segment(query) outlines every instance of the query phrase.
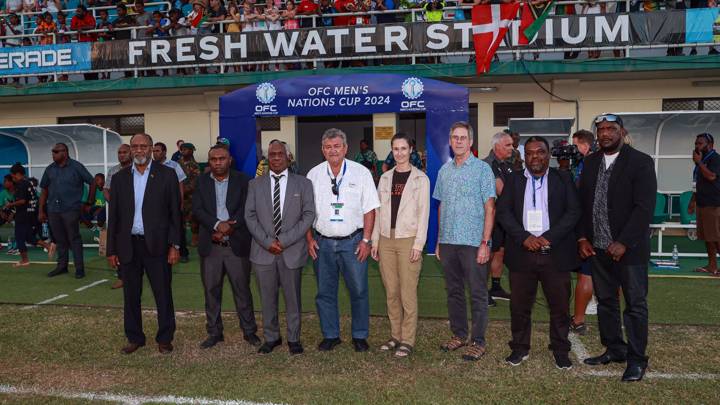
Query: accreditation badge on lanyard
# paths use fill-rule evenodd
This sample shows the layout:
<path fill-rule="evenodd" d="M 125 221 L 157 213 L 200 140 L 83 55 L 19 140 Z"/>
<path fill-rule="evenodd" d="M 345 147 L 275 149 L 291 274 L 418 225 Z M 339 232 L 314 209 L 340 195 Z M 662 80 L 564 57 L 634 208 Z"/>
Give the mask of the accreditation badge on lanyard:
<path fill-rule="evenodd" d="M 329 168 L 327 171 L 328 175 L 331 179 L 333 186 L 333 194 L 336 195 L 336 201 L 330 204 L 332 211 L 329 221 L 339 223 L 344 222 L 343 211 L 344 203 L 340 201 L 340 189 L 342 182 L 344 179 L 347 166 L 346 162 L 344 162 L 343 167 L 342 176 L 338 182 L 336 177 L 332 178 Z"/>
<path fill-rule="evenodd" d="M 533 196 L 533 208 L 527 211 L 527 222 L 528 232 L 541 232 L 543 229 L 543 213 L 542 209 L 538 209 L 536 205 L 536 194 L 538 190 L 542 190 L 542 184 L 545 177 L 541 177 L 539 182 L 541 187 L 537 188 L 535 187 L 536 180 L 533 176 L 532 180 Z"/>

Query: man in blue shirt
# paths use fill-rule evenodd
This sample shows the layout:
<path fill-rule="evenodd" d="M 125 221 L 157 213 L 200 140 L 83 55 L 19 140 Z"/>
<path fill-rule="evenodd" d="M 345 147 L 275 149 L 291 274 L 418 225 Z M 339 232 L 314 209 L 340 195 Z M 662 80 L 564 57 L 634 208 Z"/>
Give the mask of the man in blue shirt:
<path fill-rule="evenodd" d="M 479 360 L 485 354 L 485 332 L 487 327 L 488 293 L 487 287 L 488 263 L 490 257 L 491 237 L 494 224 L 496 191 L 494 173 L 489 165 L 473 156 L 471 149 L 473 138 L 473 128 L 467 122 L 458 122 L 452 125 L 450 132 L 450 145 L 455 158 L 445 163 L 439 171 L 433 197 L 441 202 L 438 209 L 439 225 L 438 243 L 435 254 L 441 263 L 446 283 L 449 319 L 453 336 L 440 347 L 445 351 L 453 351 L 467 345 L 462 358 L 469 361 Z M 467 308 L 465 294 L 466 281 L 470 291 L 472 327 L 468 335 Z"/>
<path fill-rule="evenodd" d="M 75 267 L 75 277 L 79 279 L 85 277 L 82 241 L 79 230 L 79 225 L 81 210 L 81 200 L 84 184 L 92 185 L 95 179 L 80 162 L 69 158 L 67 145 L 63 143 L 57 143 L 52 149 L 53 162 L 45 169 L 40 184 L 41 190 L 39 214 L 40 223 L 48 221 L 57 245 L 58 258 L 56 268 L 47 275 L 52 277 L 68 272 L 68 249 L 72 248 Z"/>

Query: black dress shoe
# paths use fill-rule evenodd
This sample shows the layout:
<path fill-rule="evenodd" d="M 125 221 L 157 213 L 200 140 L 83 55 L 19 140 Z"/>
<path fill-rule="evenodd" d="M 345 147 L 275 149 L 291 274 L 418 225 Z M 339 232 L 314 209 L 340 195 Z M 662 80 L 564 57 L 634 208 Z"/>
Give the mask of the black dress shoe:
<path fill-rule="evenodd" d="M 352 341 L 354 349 L 357 352 L 365 352 L 369 350 L 369 346 L 366 340 L 367 339 L 357 339 L 353 338 Z"/>
<path fill-rule="evenodd" d="M 207 349 L 213 347 L 218 343 L 224 341 L 224 337 L 225 336 L 222 335 L 218 336 L 208 336 L 206 340 L 204 340 L 199 346 L 203 349 Z"/>
<path fill-rule="evenodd" d="M 144 343 L 140 344 L 141 343 L 135 343 L 129 342 L 126 346 L 121 349 L 121 353 L 124 354 L 131 354 L 133 353 L 145 345 Z"/>
<path fill-rule="evenodd" d="M 258 350 L 258 353 L 263 354 L 267 354 L 271 353 L 274 349 L 276 347 L 281 345 L 282 343 L 282 339 L 280 339 L 270 342 L 266 342 L 262 344 Z"/>
<path fill-rule="evenodd" d="M 626 357 L 623 356 L 621 357 L 616 356 L 607 351 L 602 354 L 598 356 L 584 359 L 584 364 L 592 366 L 601 365 L 606 365 L 612 362 L 617 363 L 623 363 L 626 361 Z"/>
<path fill-rule="evenodd" d="M 318 350 L 321 351 L 332 351 L 337 345 L 341 344 L 341 339 L 339 338 L 331 338 L 333 339 L 324 338 L 318 346 Z"/>
<path fill-rule="evenodd" d="M 628 365 L 621 379 L 622 382 L 634 382 L 641 381 L 646 371 L 647 366 L 637 365 Z"/>
<path fill-rule="evenodd" d="M 251 345 L 257 347 L 259 346 L 263 343 L 255 333 L 253 333 L 248 335 L 244 335 L 243 339 Z"/>
<path fill-rule="evenodd" d="M 75 276 L 76 279 L 81 279 L 85 277 L 85 272 L 83 271 L 76 271 Z"/>
<path fill-rule="evenodd" d="M 288 342 L 289 353 L 292 355 L 298 355 L 303 353 L 304 351 L 302 344 L 299 342 Z"/>
<path fill-rule="evenodd" d="M 66 268 L 55 268 L 55 269 L 47 274 L 48 277 L 54 277 L 61 274 L 68 273 L 68 269 Z"/>
<path fill-rule="evenodd" d="M 158 351 L 162 354 L 168 354 L 172 352 L 174 348 L 172 344 L 173 343 L 158 343 Z"/>

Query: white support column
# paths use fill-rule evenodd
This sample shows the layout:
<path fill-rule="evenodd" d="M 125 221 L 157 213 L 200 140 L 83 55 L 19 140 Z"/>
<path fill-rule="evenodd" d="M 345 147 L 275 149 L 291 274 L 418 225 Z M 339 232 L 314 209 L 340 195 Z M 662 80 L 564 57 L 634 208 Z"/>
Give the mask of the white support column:
<path fill-rule="evenodd" d="M 379 160 L 383 161 L 391 150 L 390 138 L 398 131 L 398 115 L 394 113 L 382 113 L 378 114 L 373 114 L 373 149 Z"/>

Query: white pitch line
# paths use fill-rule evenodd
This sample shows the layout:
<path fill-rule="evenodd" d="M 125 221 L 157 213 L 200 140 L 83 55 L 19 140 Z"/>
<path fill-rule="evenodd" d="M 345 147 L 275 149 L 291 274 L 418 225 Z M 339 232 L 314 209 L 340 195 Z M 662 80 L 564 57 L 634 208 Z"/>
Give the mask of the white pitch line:
<path fill-rule="evenodd" d="M 36 307 L 40 305 L 47 304 L 54 301 L 67 297 L 68 297 L 68 294 L 62 294 L 57 296 L 40 302 L 33 305 L 23 307 L 22 309 L 31 309 Z"/>
<path fill-rule="evenodd" d="M 186 404 L 217 405 L 277 405 L 272 403 L 266 402 L 262 403 L 242 400 L 220 400 L 214 399 L 176 396 L 172 395 L 160 396 L 140 396 L 119 394 L 84 392 L 73 392 L 51 389 L 46 390 L 35 388 L 14 387 L 9 385 L 0 385 L 0 393 L 19 395 L 32 395 L 56 397 L 71 399 L 83 399 L 93 401 L 98 401 L 119 402 L 125 404 L 139 405 L 146 403 L 163 403 Z"/>
<path fill-rule="evenodd" d="M 645 374 L 645 378 L 658 379 L 676 379 L 699 380 L 720 380 L 720 374 L 692 373 L 671 373 L 649 372 Z M 621 377 L 621 372 L 614 372 L 606 370 L 588 370 L 583 372 L 583 374 L 599 377 Z"/>
<path fill-rule="evenodd" d="M 84 290 L 95 286 L 106 282 L 109 280 L 105 279 L 102 279 L 87 285 L 75 289 L 76 292 L 79 292 Z"/>
<path fill-rule="evenodd" d="M 585 347 L 577 336 L 573 333 L 569 333 L 568 338 L 571 343 L 572 350 L 579 362 L 583 362 L 584 359 L 590 357 Z"/>

